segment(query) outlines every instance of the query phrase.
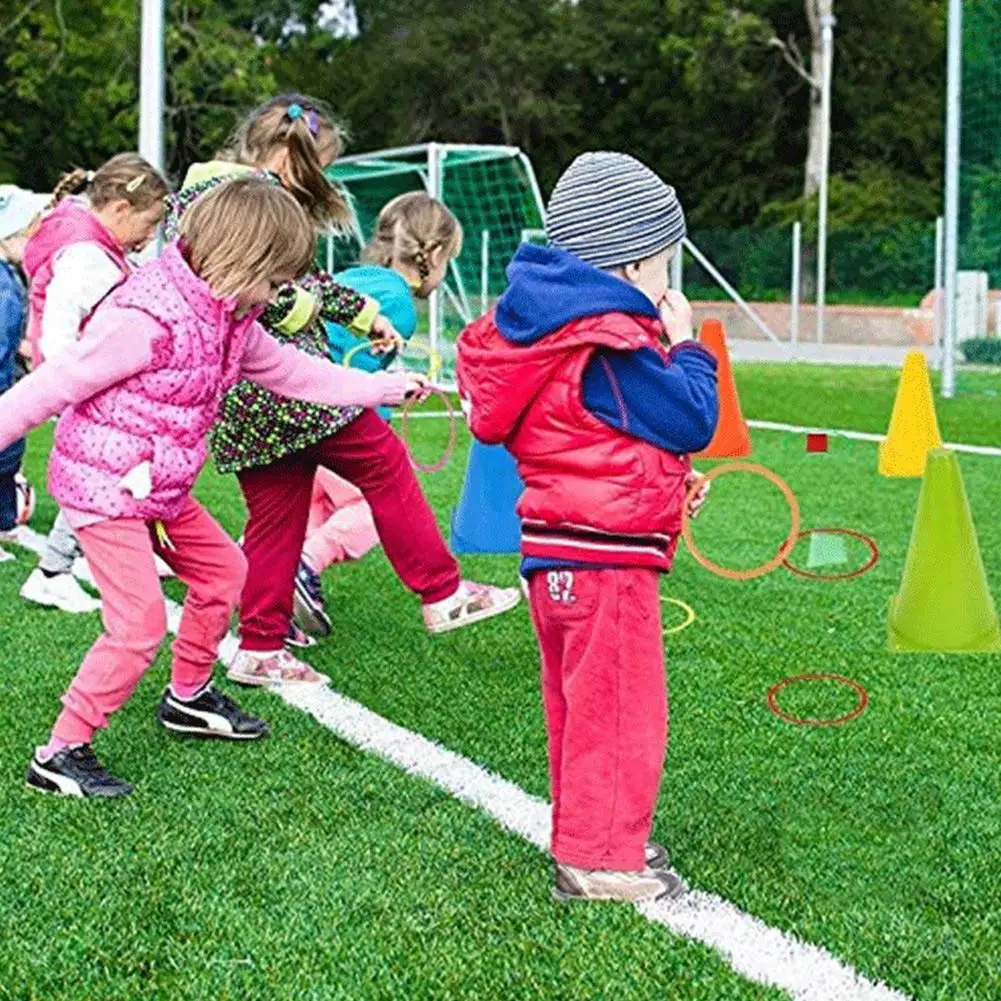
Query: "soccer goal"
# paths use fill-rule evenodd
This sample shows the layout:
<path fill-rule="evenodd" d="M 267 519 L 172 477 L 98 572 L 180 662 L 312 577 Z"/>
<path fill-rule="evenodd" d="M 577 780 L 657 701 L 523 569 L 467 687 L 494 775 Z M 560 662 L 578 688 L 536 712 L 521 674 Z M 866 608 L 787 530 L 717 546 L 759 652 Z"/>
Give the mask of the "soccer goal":
<path fill-rule="evenodd" d="M 430 143 L 343 157 L 330 168 L 328 176 L 348 193 L 357 218 L 357 237 L 326 240 L 323 250 L 328 270 L 336 271 L 358 260 L 360 241 L 369 239 L 380 209 L 394 196 L 421 189 L 442 200 L 458 218 L 464 230 L 463 247 L 440 290 L 428 301 L 427 330 L 431 345 L 443 359 L 441 382 L 454 384 L 455 339 L 465 324 L 487 311 L 506 286 L 506 267 L 527 233 L 541 230 L 544 204 L 530 159 L 518 147 Z"/>

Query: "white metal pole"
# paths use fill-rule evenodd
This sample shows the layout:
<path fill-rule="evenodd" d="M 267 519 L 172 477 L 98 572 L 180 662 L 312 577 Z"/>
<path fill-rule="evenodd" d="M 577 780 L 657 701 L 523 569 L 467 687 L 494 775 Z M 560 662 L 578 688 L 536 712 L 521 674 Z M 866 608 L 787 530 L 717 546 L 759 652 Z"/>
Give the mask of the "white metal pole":
<path fill-rule="evenodd" d="M 162 172 L 164 168 L 164 94 L 165 84 L 164 61 L 164 0 L 142 0 L 140 71 L 140 106 L 138 146 L 140 155 Z M 155 257 L 160 251 L 160 238 L 151 242 L 144 256 Z"/>
<path fill-rule="evenodd" d="M 944 247 L 945 231 L 944 218 L 940 216 L 936 220 L 935 245 L 934 298 L 934 310 L 933 329 L 934 349 L 932 357 L 932 365 L 935 370 L 940 370 L 942 365 L 944 324 Z"/>
<path fill-rule="evenodd" d="M 798 344 L 800 327 L 801 266 L 802 260 L 802 225 L 798 221 L 793 224 L 792 235 L 792 271 L 791 294 L 791 319 L 790 338 L 793 345 Z"/>
<path fill-rule="evenodd" d="M 142 0 L 142 17 L 140 83 L 139 153 L 159 170 L 163 171 L 164 159 L 163 124 L 164 120 L 164 0 Z"/>
<path fill-rule="evenodd" d="M 490 253 L 490 230 L 483 230 L 481 236 L 481 315 L 485 315 L 488 311 L 489 307 L 489 275 Z"/>
<path fill-rule="evenodd" d="M 962 0 L 949 0 L 946 119 L 945 236 L 944 327 L 941 394 L 947 399 L 955 395 L 955 351 L 957 335 L 957 287 L 959 228 L 959 189 L 962 41 Z"/>
<path fill-rule="evenodd" d="M 429 143 L 427 147 L 428 169 L 428 186 L 430 197 L 441 200 L 442 185 L 441 170 L 441 151 L 437 143 Z M 441 329 L 441 300 L 440 289 L 435 289 L 429 297 L 429 341 L 432 351 L 439 352 L 439 348 Z"/>
<path fill-rule="evenodd" d="M 816 323 L 816 338 L 818 343 L 823 344 L 825 335 L 825 319 L 827 263 L 828 197 L 830 162 L 831 128 L 831 101 L 835 16 L 825 14 L 821 19 L 823 63 L 822 73 L 822 167 L 819 193 L 818 220 L 817 298 Z"/>

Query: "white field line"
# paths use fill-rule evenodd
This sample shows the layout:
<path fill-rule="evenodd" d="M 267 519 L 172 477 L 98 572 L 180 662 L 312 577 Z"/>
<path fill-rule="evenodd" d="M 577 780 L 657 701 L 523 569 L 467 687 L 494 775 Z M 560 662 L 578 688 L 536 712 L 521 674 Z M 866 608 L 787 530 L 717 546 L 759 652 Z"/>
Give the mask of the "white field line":
<path fill-rule="evenodd" d="M 819 427 L 802 426 L 768 421 L 748 420 L 748 425 L 753 428 L 771 431 L 801 434 L 814 433 L 824 433 L 834 437 L 840 437 L 853 440 L 881 443 L 885 439 L 885 435 L 842 429 L 830 429 Z M 961 443 L 945 443 L 944 447 L 957 452 L 996 457 L 1001 457 L 1001 447 L 985 446 Z M 444 410 L 409 414 L 411 419 L 432 418 L 446 418 L 450 415 Z M 456 417 L 462 416 L 457 410 Z"/>
<path fill-rule="evenodd" d="M 638 912 L 651 922 L 660 924 L 676 935 L 700 943 L 718 952 L 732 969 L 749 980 L 785 991 L 795 1001 L 911 1001 L 905 995 L 880 983 L 870 981 L 821 948 L 765 924 L 717 895 L 693 890 L 679 900 L 635 905 Z M 547 851 L 551 824 L 549 804 L 433 741 L 396 724 L 324 686 L 284 686 L 274 690 L 287 704 L 310 714 L 323 726 L 358 748 L 375 754 L 413 775 L 430 781 L 461 801 L 483 811 L 505 829 L 521 837 L 543 852 Z M 28 528 L 18 531 L 20 544 L 40 554 L 46 539 Z M 169 629 L 176 633 L 182 609 L 166 598 Z M 220 650 L 220 659 L 226 664 L 238 645 L 235 637 L 228 634 Z M 73 571 L 85 581 L 90 576 L 82 562 Z"/>

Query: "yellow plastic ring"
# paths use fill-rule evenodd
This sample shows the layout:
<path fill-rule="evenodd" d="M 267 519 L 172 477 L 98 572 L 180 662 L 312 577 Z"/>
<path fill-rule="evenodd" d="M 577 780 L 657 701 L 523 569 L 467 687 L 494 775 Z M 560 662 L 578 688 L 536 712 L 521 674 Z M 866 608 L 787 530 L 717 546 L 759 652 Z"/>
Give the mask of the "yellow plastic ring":
<path fill-rule="evenodd" d="M 680 608 L 685 612 L 686 616 L 685 620 L 679 625 L 664 630 L 664 636 L 674 635 L 681 632 L 688 628 L 695 622 L 697 617 L 695 612 L 690 605 L 679 599 L 671 597 L 661 596 L 662 602 L 675 605 Z"/>
<path fill-rule="evenodd" d="M 432 382 L 436 381 L 443 367 L 442 359 L 439 353 L 429 345 L 418 341 L 402 342 L 398 343 L 387 340 L 362 342 L 349 349 L 345 354 L 341 363 L 346 367 L 350 367 L 352 358 L 359 352 L 370 349 L 375 346 L 388 345 L 396 345 L 402 354 L 413 349 L 425 354 L 429 361 L 429 377 Z"/>

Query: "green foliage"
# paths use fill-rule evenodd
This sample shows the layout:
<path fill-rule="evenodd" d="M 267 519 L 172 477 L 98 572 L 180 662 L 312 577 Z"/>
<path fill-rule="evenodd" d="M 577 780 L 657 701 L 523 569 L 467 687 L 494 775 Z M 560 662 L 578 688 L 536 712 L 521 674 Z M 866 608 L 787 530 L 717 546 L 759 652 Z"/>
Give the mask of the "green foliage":
<path fill-rule="evenodd" d="M 355 0 L 359 36 L 339 38 L 317 26 L 323 0 L 178 0 L 168 4 L 168 132 L 170 168 L 176 176 L 194 159 L 212 155 L 245 108 L 281 88 L 305 89 L 327 99 L 348 123 L 355 151 L 437 140 L 518 144 L 531 155 L 545 190 L 574 155 L 587 147 L 627 149 L 663 174 L 680 190 L 693 226 L 707 230 L 780 223 L 811 215 L 801 199 L 811 90 L 770 42 L 794 37 L 802 50 L 810 51 L 803 0 L 705 0 L 697 5 L 683 0 L 490 0 Z M 838 0 L 832 156 L 832 227 L 880 226 L 935 217 L 940 199 L 944 0 Z M 133 0 L 36 0 L 14 16 L 0 15 L 0 72 L 8 83 L 0 91 L 0 178 L 43 189 L 72 164 L 91 165 L 136 142 L 139 5 Z"/>
<path fill-rule="evenodd" d="M 49 190 L 60 174 L 76 165 L 95 167 L 117 151 L 135 147 L 138 122 L 138 89 L 139 5 L 131 0 L 51 0 L 28 6 L 13 22 L 0 23 L 0 71 L 11 83 L 0 90 L 0 180 L 12 180 L 37 190 Z M 168 170 L 178 176 L 191 161 L 211 154 L 231 130 L 240 112 L 275 91 L 277 84 L 268 65 L 274 57 L 274 44 L 256 40 L 243 5 L 199 0 L 182 0 L 168 4 L 167 67 L 167 124 Z"/>
<path fill-rule="evenodd" d="M 996 338 L 975 338 L 964 341 L 960 344 L 965 360 L 970 363 L 1001 366 L 1001 339 Z"/>

